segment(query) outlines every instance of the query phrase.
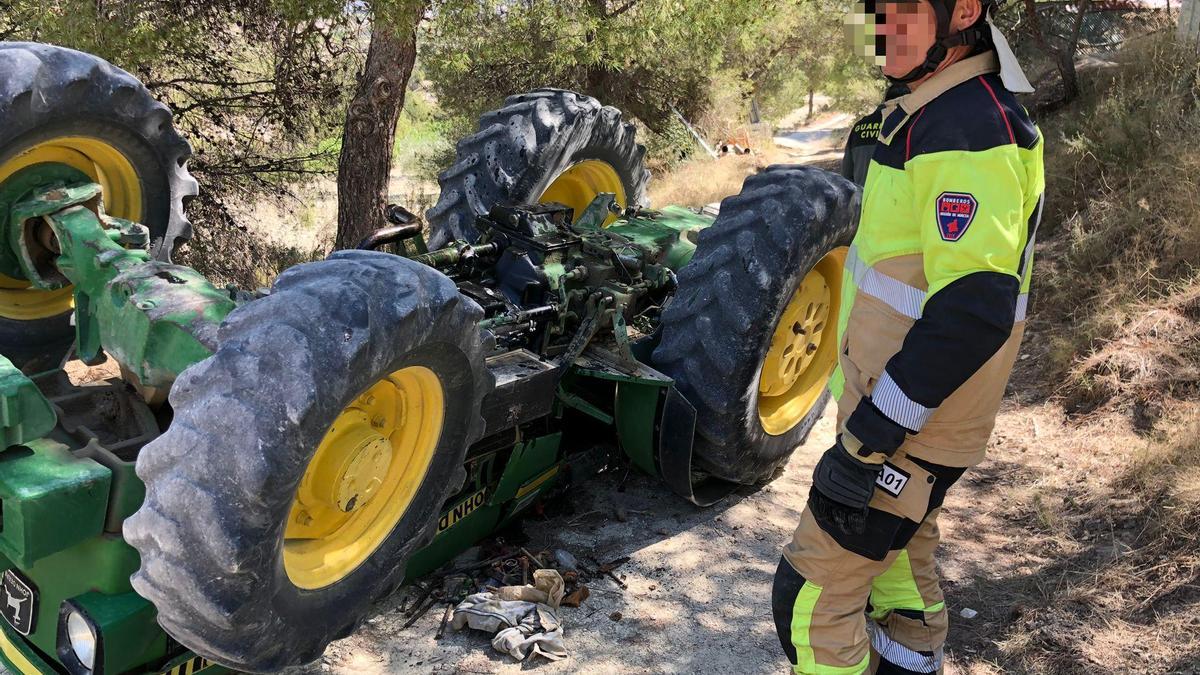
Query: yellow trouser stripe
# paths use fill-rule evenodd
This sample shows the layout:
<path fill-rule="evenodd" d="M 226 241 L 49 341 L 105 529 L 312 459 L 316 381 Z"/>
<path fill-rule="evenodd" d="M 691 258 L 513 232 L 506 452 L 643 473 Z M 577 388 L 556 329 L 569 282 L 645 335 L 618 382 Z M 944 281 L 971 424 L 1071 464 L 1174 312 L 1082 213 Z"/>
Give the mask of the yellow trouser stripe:
<path fill-rule="evenodd" d="M 810 630 L 816 605 L 822 591 L 821 587 L 806 581 L 798 594 L 793 607 L 791 640 L 797 652 L 797 663 L 793 669 L 796 675 L 859 675 L 865 672 L 869 664 L 870 655 L 868 650 L 860 663 L 852 666 L 833 666 L 818 664 L 810 639 Z"/>
<path fill-rule="evenodd" d="M 927 607 L 919 589 L 912 571 L 908 550 L 902 549 L 893 564 L 881 575 L 874 579 L 871 592 L 872 618 L 881 619 L 894 609 L 901 609 L 934 613 L 944 608 L 944 602 L 939 602 Z"/>

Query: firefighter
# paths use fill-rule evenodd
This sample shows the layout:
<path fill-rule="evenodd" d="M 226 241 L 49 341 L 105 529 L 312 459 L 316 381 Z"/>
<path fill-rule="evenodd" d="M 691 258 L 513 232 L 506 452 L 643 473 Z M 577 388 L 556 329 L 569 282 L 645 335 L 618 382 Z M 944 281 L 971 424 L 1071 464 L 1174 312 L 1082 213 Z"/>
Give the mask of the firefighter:
<path fill-rule="evenodd" d="M 1044 187 L 1041 134 L 1013 94 L 1033 91 L 991 17 L 997 0 L 881 0 L 860 6 L 859 23 L 885 76 L 911 92 L 886 103 L 864 190 L 860 225 L 847 259 L 839 331 L 840 361 L 829 385 L 839 407 L 836 443 L 818 460 L 805 512 L 778 566 L 773 588 L 773 612 L 781 643 L 797 674 L 941 673 L 948 619 L 934 564 L 939 512 L 948 488 L 983 458 L 1024 329 L 1034 240 Z"/>

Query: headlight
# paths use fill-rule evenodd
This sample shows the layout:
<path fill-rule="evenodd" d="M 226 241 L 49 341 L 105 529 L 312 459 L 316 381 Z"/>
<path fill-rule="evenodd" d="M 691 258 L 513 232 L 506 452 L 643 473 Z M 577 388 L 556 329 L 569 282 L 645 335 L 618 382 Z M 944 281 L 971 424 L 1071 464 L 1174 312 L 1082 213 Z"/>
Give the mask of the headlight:
<path fill-rule="evenodd" d="M 87 606 L 78 600 L 67 600 L 60 606 L 56 652 L 59 660 L 70 675 L 102 675 L 105 661 L 103 635 Z"/>
<path fill-rule="evenodd" d="M 84 668 L 90 671 L 94 669 L 97 643 L 97 638 L 94 628 L 83 614 L 75 609 L 70 609 L 66 621 L 66 633 L 69 646 L 74 656 Z"/>

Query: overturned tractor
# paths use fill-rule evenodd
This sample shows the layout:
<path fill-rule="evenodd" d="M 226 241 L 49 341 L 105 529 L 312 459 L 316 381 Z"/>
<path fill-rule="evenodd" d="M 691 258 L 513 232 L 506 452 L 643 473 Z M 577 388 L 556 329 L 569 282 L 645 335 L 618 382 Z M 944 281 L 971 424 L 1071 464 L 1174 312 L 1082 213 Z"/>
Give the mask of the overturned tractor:
<path fill-rule="evenodd" d="M 843 263 L 856 223 L 858 191 L 840 177 L 807 168 L 773 167 L 749 179 L 714 219 L 680 207 L 646 208 L 644 150 L 618 111 L 572 91 L 542 90 L 511 98 L 458 147 L 458 162 L 441 176 L 442 194 L 423 227 L 399 207 L 364 248 L 288 269 L 267 292 L 217 288 L 194 270 L 170 263 L 171 252 L 191 234 L 182 203 L 197 190 L 186 170 L 189 147 L 172 129 L 170 114 L 130 75 L 94 57 L 49 45 L 0 44 L 0 271 L 0 500 L 4 520 L 0 535 L 0 656 L 19 673 L 195 672 L 223 667 L 266 672 L 311 661 L 366 617 L 369 607 L 409 578 L 431 571 L 550 493 L 616 462 L 629 462 L 692 503 L 710 504 L 737 486 L 767 482 L 820 417 L 827 401 L 826 382 L 834 369 Z M 120 376 L 81 384 L 62 369 L 66 359 L 119 365 Z"/>

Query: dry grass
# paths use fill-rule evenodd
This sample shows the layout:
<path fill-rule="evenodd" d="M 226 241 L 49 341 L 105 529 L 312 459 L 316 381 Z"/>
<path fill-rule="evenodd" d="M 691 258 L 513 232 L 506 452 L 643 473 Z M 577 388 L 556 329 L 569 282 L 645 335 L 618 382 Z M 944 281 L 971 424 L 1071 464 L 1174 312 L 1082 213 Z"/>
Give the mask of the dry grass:
<path fill-rule="evenodd" d="M 1111 672 L 1184 672 L 1195 664 L 1200 645 L 1200 504 L 1200 494 L 1195 487 L 1200 476 L 1200 407 L 1193 404 L 1176 405 L 1148 441 L 1126 457 L 1109 457 L 1107 461 L 1120 467 L 1120 472 L 1109 484 L 1109 490 L 1096 492 L 1070 509 L 1081 526 L 1100 533 L 1101 546 L 1063 566 L 1063 583 L 1047 618 L 1063 635 L 1073 637 L 1071 650 L 1097 666 L 1109 665 Z M 1065 663 L 1049 654 L 1048 663 L 1064 667 Z M 1140 446 L 1123 444 L 1117 448 L 1129 450 Z"/>
<path fill-rule="evenodd" d="M 1116 309 L 1101 318 L 1109 324 L 1104 331 L 1112 335 L 1089 354 L 1076 360 L 1068 390 L 1068 408 L 1087 411 L 1108 402 L 1118 402 L 1121 407 L 1143 406 L 1136 423 L 1144 427 L 1149 420 L 1145 416 L 1166 400 L 1194 397 L 1200 387 L 1200 281 L 1184 284 L 1174 293 L 1152 301 L 1139 301 Z"/>
<path fill-rule="evenodd" d="M 1129 338 L 1129 320 L 1163 303 L 1194 275 L 1200 256 L 1200 211 L 1194 207 L 1195 194 L 1200 194 L 1200 151 L 1192 140 L 1200 130 L 1200 60 L 1166 38 L 1143 41 L 1123 54 L 1120 67 L 1091 73 L 1082 100 L 1042 123 L 1047 139 L 1048 208 L 1042 232 L 1050 237 L 1039 249 L 1037 312 L 1054 322 L 1049 366 L 1052 378 L 1066 378 L 1067 387 L 1091 388 L 1089 368 L 1078 363 L 1109 343 Z"/>
<path fill-rule="evenodd" d="M 1041 121 L 1047 140 L 1048 205 L 1035 270 L 1035 304 L 1023 361 L 1013 382 L 1019 404 L 1000 419 L 988 462 L 964 479 L 976 485 L 969 517 L 971 532 L 996 533 L 995 548 L 959 546 L 979 559 L 957 599 L 991 611 L 984 621 L 961 627 L 954 655 L 970 664 L 970 672 L 1070 673 L 1195 673 L 1200 662 L 1200 349 L 1200 212 L 1193 203 L 1200 192 L 1200 148 L 1194 141 L 1200 128 L 1200 58 L 1159 36 L 1126 49 L 1117 68 L 1088 72 L 1083 100 Z"/>
<path fill-rule="evenodd" d="M 227 204 L 214 195 L 204 193 L 188 210 L 195 227 L 194 239 L 176 257 L 180 263 L 194 267 L 219 286 L 230 285 L 246 290 L 270 286 L 278 275 L 291 266 L 324 258 L 333 248 L 337 224 L 337 203 L 336 182 L 331 178 L 322 178 L 297 187 L 292 197 L 262 198 L 250 204 Z M 417 214 L 422 214 L 436 202 L 436 184 L 407 178 L 395 171 L 389 186 L 391 202 L 400 204 Z"/>
<path fill-rule="evenodd" d="M 983 621 L 955 623 L 951 634 L 952 661 L 964 672 L 1063 674 L 1188 672 L 1200 654 L 1200 497 L 1193 485 L 1200 476 L 1200 403 L 1173 401 L 1153 431 L 1142 432 L 1120 416 L 1108 414 L 1071 421 L 1056 404 L 1012 408 L 1001 417 L 988 462 L 967 474 L 965 488 L 951 492 L 948 508 L 957 527 L 947 539 L 950 585 L 948 599 L 952 605 L 979 608 Z"/>
<path fill-rule="evenodd" d="M 650 185 L 649 197 L 653 206 L 658 207 L 673 205 L 699 208 L 739 192 L 746 177 L 755 173 L 769 165 L 766 156 L 759 154 L 738 156 L 726 156 L 716 160 L 706 157 L 687 161 L 678 166 L 674 171 L 662 176 L 655 175 Z"/>
<path fill-rule="evenodd" d="M 324 257 L 326 250 L 322 247 L 305 250 L 293 245 L 283 244 L 249 227 L 240 224 L 221 203 L 206 201 L 202 198 L 189 208 L 189 215 L 196 224 L 193 239 L 175 255 L 176 262 L 196 268 L 218 287 L 229 285 L 245 290 L 252 290 L 270 285 L 276 276 L 288 267 Z"/>

